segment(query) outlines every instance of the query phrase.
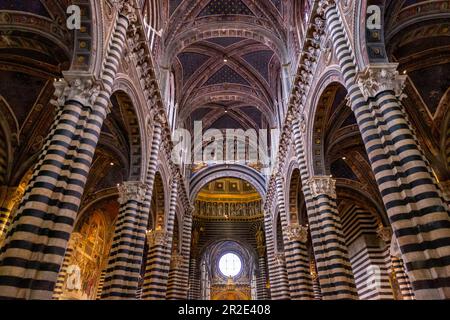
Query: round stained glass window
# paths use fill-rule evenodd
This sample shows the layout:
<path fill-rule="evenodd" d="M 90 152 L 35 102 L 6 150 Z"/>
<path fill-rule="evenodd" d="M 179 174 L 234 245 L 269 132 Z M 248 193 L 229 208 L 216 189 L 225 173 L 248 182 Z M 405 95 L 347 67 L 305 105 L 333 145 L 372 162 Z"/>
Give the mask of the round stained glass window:
<path fill-rule="evenodd" d="M 225 253 L 219 260 L 219 270 L 220 270 L 222 274 L 228 277 L 234 277 L 239 274 L 242 268 L 242 263 L 240 257 L 233 253 Z"/>

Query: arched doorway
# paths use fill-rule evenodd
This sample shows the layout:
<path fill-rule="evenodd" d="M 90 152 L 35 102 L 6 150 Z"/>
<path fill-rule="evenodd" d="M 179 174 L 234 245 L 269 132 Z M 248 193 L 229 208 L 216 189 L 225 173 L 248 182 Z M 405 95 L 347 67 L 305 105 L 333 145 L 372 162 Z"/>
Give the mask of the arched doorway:
<path fill-rule="evenodd" d="M 204 183 L 195 196 L 194 206 L 191 251 L 190 297 L 194 299 L 244 299 L 249 300 L 265 295 L 262 291 L 266 290 L 267 274 L 262 205 L 262 199 L 260 194 L 251 183 L 241 179 L 232 177 L 223 177 Z"/>

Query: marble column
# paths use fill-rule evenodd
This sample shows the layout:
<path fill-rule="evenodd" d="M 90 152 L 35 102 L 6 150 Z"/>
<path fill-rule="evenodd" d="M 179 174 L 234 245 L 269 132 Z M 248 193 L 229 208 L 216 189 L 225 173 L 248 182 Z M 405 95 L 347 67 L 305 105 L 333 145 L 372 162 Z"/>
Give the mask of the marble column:
<path fill-rule="evenodd" d="M 168 286 L 167 299 L 176 300 L 186 300 L 188 297 L 189 275 L 189 262 L 191 238 L 192 223 L 192 219 L 193 207 L 189 207 L 185 212 L 183 219 L 181 247 L 181 251 L 178 254 L 177 264 L 171 277 L 169 275 L 169 282 Z"/>
<path fill-rule="evenodd" d="M 314 300 L 322 300 L 322 296 L 318 276 L 317 270 L 314 257 L 312 257 L 310 261 L 310 272 L 313 284 Z"/>
<path fill-rule="evenodd" d="M 273 215 L 270 211 L 265 211 L 264 218 L 264 226 L 266 243 L 267 251 L 267 262 L 269 277 L 269 286 L 271 299 L 276 300 L 286 300 L 290 299 L 290 294 L 289 289 L 288 278 L 286 270 L 285 265 L 281 260 L 277 258 L 276 246 L 273 229 L 274 228 L 273 219 Z M 284 259 L 284 252 L 283 254 L 283 261 Z"/>
<path fill-rule="evenodd" d="M 110 41 L 106 47 L 100 78 L 95 80 L 94 75 L 76 71 L 64 72 L 64 79 L 55 82 L 55 98 L 52 102 L 57 108 L 57 113 L 40 155 L 37 159 L 29 185 L 17 210 L 10 234 L 6 237 L 0 257 L 0 297 L 16 299 L 51 299 L 57 278 L 78 211 L 86 182 L 104 121 L 109 111 L 109 99 L 125 45 L 126 35 L 129 25 L 136 21 L 135 10 L 128 1 L 116 2 L 118 11 Z"/>
<path fill-rule="evenodd" d="M 276 175 L 276 187 L 277 201 L 279 212 L 283 236 L 284 249 L 286 265 L 290 294 L 290 299 L 297 300 L 313 299 L 312 283 L 309 272 L 309 261 L 307 258 L 307 252 L 305 244 L 306 240 L 304 231 L 301 226 L 290 224 L 287 219 L 285 195 L 284 190 L 286 189 L 284 180 L 280 173 Z"/>
<path fill-rule="evenodd" d="M 126 182 L 119 186 L 119 201 L 120 205 L 119 214 L 115 227 L 113 241 L 106 270 L 102 293 L 102 299 L 135 299 L 138 287 L 145 245 L 148 219 L 148 214 L 143 208 L 143 203 L 147 192 L 148 186 L 142 182 L 136 181 Z"/>
<path fill-rule="evenodd" d="M 200 300 L 201 298 L 200 272 L 200 268 L 199 267 L 197 258 L 195 256 L 191 256 L 189 267 L 189 286 L 188 299 L 191 300 Z"/>
<path fill-rule="evenodd" d="M 404 109 L 400 102 L 405 77 L 397 72 L 397 64 L 376 64 L 368 66 L 360 73 L 354 59 L 355 55 L 352 49 L 339 9 L 334 0 L 320 0 L 319 5 L 319 12 L 325 19 L 327 30 L 330 36 L 343 76 L 350 100 L 367 152 L 393 230 L 396 235 L 404 263 L 416 297 L 420 299 L 441 299 L 450 298 L 450 266 L 448 262 L 450 255 L 450 217 L 448 205 L 440 192 L 428 162 L 416 138 Z"/>
<path fill-rule="evenodd" d="M 170 184 L 172 188 L 170 193 L 169 210 L 167 214 L 166 230 L 152 230 L 147 234 L 148 238 L 148 244 L 149 248 L 147 258 L 143 289 L 142 298 L 148 300 L 162 300 L 166 298 L 169 273 L 170 269 L 173 238 L 174 220 L 178 194 L 178 179 L 181 177 L 176 177 Z"/>
<path fill-rule="evenodd" d="M 335 180 L 327 176 L 313 176 L 308 182 L 314 202 L 314 213 L 309 214 L 309 221 L 311 236 L 317 268 L 322 297 L 324 300 L 341 299 L 357 299 L 355 284 L 349 259 L 348 250 L 345 243 L 342 227 L 336 204 L 336 199 Z"/>
<path fill-rule="evenodd" d="M 268 281 L 267 274 L 266 251 L 265 246 L 258 246 L 257 250 L 258 254 L 258 272 L 256 280 L 257 282 L 257 299 L 260 300 L 268 300 L 269 298 L 267 285 Z"/>

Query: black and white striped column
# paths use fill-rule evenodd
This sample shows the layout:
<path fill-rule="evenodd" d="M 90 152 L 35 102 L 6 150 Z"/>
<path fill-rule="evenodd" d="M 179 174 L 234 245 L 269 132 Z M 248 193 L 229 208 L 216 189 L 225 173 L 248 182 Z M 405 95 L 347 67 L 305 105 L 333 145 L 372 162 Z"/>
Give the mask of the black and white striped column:
<path fill-rule="evenodd" d="M 322 297 L 324 300 L 331 299 L 357 299 L 355 284 L 349 259 L 347 247 L 345 242 L 340 219 L 336 205 L 336 200 L 335 181 L 331 178 L 327 176 L 316 176 L 310 178 L 308 182 L 315 205 L 314 213 L 308 212 L 311 236 L 313 245 Z"/>
<path fill-rule="evenodd" d="M 261 246 L 257 248 L 258 250 L 258 264 L 257 285 L 257 299 L 260 300 L 267 300 L 269 299 L 267 287 L 267 269 L 265 253 L 265 246 Z"/>
<path fill-rule="evenodd" d="M 190 258 L 189 273 L 189 286 L 188 299 L 191 300 L 200 300 L 201 298 L 200 272 L 199 264 L 198 263 L 198 259 L 194 256 Z"/>
<path fill-rule="evenodd" d="M 150 148 L 150 152 L 145 182 L 147 186 L 147 193 L 145 197 L 144 204 L 144 209 L 150 214 L 151 203 L 153 194 L 155 179 L 158 167 L 158 162 L 159 156 L 162 140 L 162 133 L 163 129 L 158 117 L 154 117 L 152 136 Z"/>
<path fill-rule="evenodd" d="M 179 271 L 178 271 L 181 266 L 183 262 L 184 257 L 177 250 L 171 252 L 170 270 L 168 276 L 167 287 L 166 300 L 184 299 L 179 297 L 182 295 L 182 289 L 179 285 Z"/>
<path fill-rule="evenodd" d="M 140 200 L 139 207 L 135 213 L 129 212 L 130 217 L 128 219 L 126 211 L 123 211 L 123 217 L 117 223 L 123 224 L 131 222 L 131 224 L 122 228 L 116 228 L 114 239 L 118 244 L 112 246 L 110 254 L 110 263 L 108 263 L 102 297 L 106 299 L 120 299 L 120 297 L 131 299 L 135 299 L 141 275 L 140 274 L 144 252 L 144 245 L 146 238 L 152 196 L 154 184 L 158 163 L 158 159 L 162 138 L 162 128 L 160 122 L 154 122 L 154 126 L 152 136 L 152 141 L 150 147 L 150 153 L 145 185 L 141 185 L 140 189 L 145 194 Z M 127 248 L 123 249 L 119 248 L 121 242 L 125 247 L 131 241 L 139 241 L 139 247 L 131 248 L 134 258 L 130 259 L 132 267 L 128 268 L 125 266 L 119 266 L 117 270 L 115 266 L 116 262 L 114 255 L 127 254 Z M 120 284 L 113 284 L 116 282 L 115 277 L 119 278 L 124 277 L 131 277 L 132 282 L 130 288 L 124 287 L 122 288 Z M 119 259 L 126 264 L 126 257 Z M 139 235 L 137 239 L 133 234 Z M 126 275 L 130 272 L 130 276 Z"/>
<path fill-rule="evenodd" d="M 183 226 L 180 258 L 181 260 L 172 277 L 169 277 L 169 280 L 167 294 L 167 299 L 174 300 L 186 300 L 188 297 L 189 273 L 189 262 L 191 238 L 192 222 L 192 208 L 187 209 L 183 218 Z"/>
<path fill-rule="evenodd" d="M 307 164 L 303 140 L 304 128 L 298 119 L 293 121 L 292 130 L 294 146 L 302 183 L 302 189 L 305 201 L 315 261 L 315 267 L 317 270 L 317 278 L 318 284 L 314 285 L 319 292 L 315 293 L 316 300 L 319 296 L 324 300 L 331 299 L 355 299 L 357 296 L 353 277 L 351 273 L 351 269 L 347 250 L 343 236 L 342 229 L 336 207 L 336 197 L 334 184 L 333 180 L 328 177 L 310 177 Z"/>
<path fill-rule="evenodd" d="M 390 228 L 385 228 L 377 227 L 377 220 L 373 214 L 356 206 L 341 214 L 341 219 L 346 242 L 349 252 L 350 259 L 359 299 L 364 300 L 393 300 L 393 293 L 389 281 L 389 275 L 388 266 L 386 263 L 386 257 L 387 245 L 380 235 L 387 234 L 383 237 L 389 236 Z"/>
<path fill-rule="evenodd" d="M 381 195 L 394 232 L 397 237 L 402 257 L 416 297 L 420 299 L 439 299 L 450 298 L 450 219 L 447 205 L 443 200 L 415 136 L 408 123 L 405 113 L 396 96 L 401 88 L 401 80 L 391 65 L 371 66 L 363 73 L 358 76 L 356 66 L 350 44 L 342 21 L 334 1 L 321 1 L 326 18 L 327 25 L 345 82 L 350 99 Z"/>
<path fill-rule="evenodd" d="M 171 187 L 169 209 L 167 215 L 166 230 L 153 230 L 148 234 L 149 238 L 149 248 L 147 258 L 145 274 L 143 288 L 142 299 L 149 300 L 161 300 L 166 298 L 169 273 L 170 269 L 174 226 L 178 193 L 178 176 L 172 180 Z"/>
<path fill-rule="evenodd" d="M 411 287 L 407 274 L 405 272 L 403 263 L 400 257 L 392 256 L 391 259 L 392 267 L 392 271 L 393 271 L 395 275 L 395 279 L 397 280 L 403 300 L 414 300 L 414 294 Z"/>
<path fill-rule="evenodd" d="M 281 225 L 283 232 L 284 251 L 287 271 L 290 294 L 290 298 L 294 300 L 303 299 L 301 300 L 313 299 L 312 283 L 309 271 L 309 262 L 306 247 L 299 239 L 292 239 L 289 233 L 293 233 L 292 226 L 288 224 L 285 203 L 285 196 L 284 192 L 285 188 L 284 180 L 280 175 L 276 175 L 276 182 L 277 202 L 279 210 Z"/>
<path fill-rule="evenodd" d="M 129 23 L 129 10 L 120 13 L 108 47 L 101 76 L 101 91 L 91 77 L 71 72 L 65 74 L 68 84 L 63 81 L 56 83 L 61 107 L 36 165 L 30 182 L 19 207 L 0 253 L 0 297 L 22 299 L 51 299 L 58 274 L 63 261 L 67 244 L 72 230 L 103 123 L 107 113 L 113 83 L 122 55 Z"/>
<path fill-rule="evenodd" d="M 310 272 L 312 279 L 313 284 L 314 300 L 322 300 L 322 296 L 320 286 L 319 280 L 314 258 L 312 258 L 310 262 Z"/>
<path fill-rule="evenodd" d="M 64 86 L 65 102 L 50 140 L 47 144 L 35 168 L 29 185 L 18 208 L 0 252 L 0 296 L 6 298 L 29 299 L 51 299 L 56 280 L 64 257 L 66 248 L 73 226 L 80 202 L 89 169 L 87 165 L 92 159 L 91 149 L 85 150 L 78 147 L 87 119 L 91 118 L 92 99 L 86 99 L 92 87 L 92 81 L 84 79 L 76 79 L 71 81 L 70 85 L 62 81 L 57 84 Z M 84 159 L 78 158 L 84 152 Z M 77 158 L 80 162 L 74 162 Z"/>
<path fill-rule="evenodd" d="M 265 233 L 267 252 L 267 260 L 269 275 L 270 293 L 272 300 L 286 300 L 290 299 L 289 287 L 287 274 L 285 264 L 276 257 L 277 254 L 275 250 L 275 240 L 273 230 L 274 227 L 273 222 L 273 217 L 271 213 L 265 211 L 264 218 Z"/>
<path fill-rule="evenodd" d="M 96 300 L 101 300 L 101 297 L 105 280 L 106 274 L 106 270 L 103 270 L 100 275 L 100 277 L 97 288 L 96 293 Z"/>
<path fill-rule="evenodd" d="M 148 214 L 143 208 L 144 199 L 147 193 L 148 186 L 139 181 L 134 182 L 126 182 L 119 186 L 119 202 L 120 204 L 119 215 L 116 222 L 113 241 L 107 266 L 105 272 L 105 277 L 102 292 L 102 299 L 135 299 L 138 287 L 146 237 L 148 218 Z"/>

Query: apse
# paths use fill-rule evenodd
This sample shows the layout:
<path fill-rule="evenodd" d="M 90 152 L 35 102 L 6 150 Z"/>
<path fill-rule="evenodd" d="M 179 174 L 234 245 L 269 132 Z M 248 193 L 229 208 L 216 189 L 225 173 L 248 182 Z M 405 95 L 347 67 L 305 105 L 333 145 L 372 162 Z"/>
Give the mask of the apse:
<path fill-rule="evenodd" d="M 267 272 L 265 262 L 265 241 L 262 233 L 264 229 L 263 222 L 261 195 L 250 183 L 238 178 L 227 177 L 214 180 L 203 186 L 196 196 L 193 217 L 193 228 L 191 248 L 191 259 L 194 264 L 200 266 L 198 274 L 193 274 L 190 279 L 191 283 L 198 282 L 199 286 L 191 289 L 191 295 L 206 300 L 229 299 L 250 300 L 266 295 Z"/>

